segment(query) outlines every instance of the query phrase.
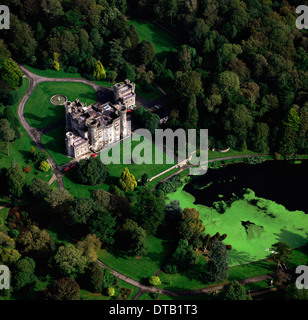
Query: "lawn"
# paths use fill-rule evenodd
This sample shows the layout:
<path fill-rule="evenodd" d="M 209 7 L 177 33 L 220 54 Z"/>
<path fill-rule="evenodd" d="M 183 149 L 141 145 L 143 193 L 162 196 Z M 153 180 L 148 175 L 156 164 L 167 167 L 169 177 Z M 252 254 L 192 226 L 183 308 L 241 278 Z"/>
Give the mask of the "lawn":
<path fill-rule="evenodd" d="M 155 274 L 162 266 L 168 256 L 169 250 L 169 242 L 166 240 L 158 238 L 153 236 L 149 236 L 146 241 L 146 246 L 148 250 L 147 256 L 138 259 L 134 256 L 129 256 L 122 252 L 115 249 L 111 250 L 104 249 L 99 251 L 98 257 L 101 261 L 111 268 L 138 281 L 146 283 L 144 278 L 148 278 Z"/>
<path fill-rule="evenodd" d="M 84 79 L 80 73 L 71 73 L 65 72 L 63 68 L 62 68 L 58 71 L 50 69 L 43 70 L 26 65 L 24 65 L 24 67 L 34 74 L 44 77 L 51 78 L 71 78 Z M 92 81 L 95 83 L 101 86 L 105 87 L 109 87 L 113 86 L 113 84 L 107 81 Z"/>
<path fill-rule="evenodd" d="M 142 157 L 146 157 L 146 159 L 154 163 L 155 159 L 155 145 L 151 141 L 147 139 L 140 141 L 131 141 L 132 159 L 136 159 L 137 163 L 125 164 L 130 157 L 129 153 L 126 152 L 126 148 L 128 148 L 130 139 L 126 139 L 111 150 L 103 152 L 100 157 L 103 162 L 108 163 L 108 158 L 115 159 L 108 166 L 110 175 L 109 179 L 103 184 L 96 186 L 89 186 L 76 183 L 71 177 L 70 172 L 63 177 L 65 188 L 74 196 L 79 197 L 81 196 L 86 197 L 90 197 L 92 190 L 103 189 L 108 191 L 111 184 L 117 184 L 120 177 L 125 167 L 127 167 L 131 173 L 135 176 L 136 180 L 140 179 L 144 173 L 147 173 L 149 178 L 153 177 L 158 174 L 173 166 L 173 164 L 165 164 L 167 158 L 171 161 L 171 158 L 160 149 L 157 150 L 157 157 L 164 160 L 164 163 L 156 165 L 141 163 Z M 150 188 L 154 187 L 160 180 L 160 176 L 151 182 L 150 183 Z M 180 169 L 174 169 L 163 176 L 167 176 Z M 60 146 L 55 144 L 58 149 L 57 153 L 60 153 Z M 140 149 L 147 150 L 146 154 Z M 149 152 L 150 149 L 153 153 Z"/>
<path fill-rule="evenodd" d="M 285 242 L 292 248 L 303 246 L 307 244 L 308 217 L 303 211 L 289 211 L 281 205 L 277 204 L 272 201 L 256 197 L 253 191 L 245 195 L 244 199 L 239 199 L 233 202 L 231 206 L 227 208 L 224 214 L 218 213 L 215 209 L 201 205 L 194 205 L 194 197 L 180 188 L 174 193 L 168 195 L 169 200 L 179 200 L 182 208 L 193 207 L 197 209 L 200 213 L 200 217 L 206 227 L 206 233 L 213 235 L 217 232 L 221 234 L 227 234 L 226 244 L 232 245 L 232 249 L 229 253 L 229 266 L 236 265 L 254 261 L 268 257 L 270 253 L 269 249 L 275 243 L 281 241 Z M 250 222 L 244 226 L 243 222 Z"/>
<path fill-rule="evenodd" d="M 56 164 L 61 165 L 62 165 L 72 160 L 72 159 L 66 156 L 65 143 L 65 133 L 66 133 L 64 124 L 62 125 L 57 128 L 50 131 L 43 135 L 41 141 L 44 145 L 55 162 Z"/>
<path fill-rule="evenodd" d="M 28 69 L 31 72 L 35 74 L 43 77 L 52 78 L 69 78 L 86 79 L 79 73 L 66 73 L 62 67 L 59 71 L 49 69 L 43 70 L 24 65 L 24 67 Z M 156 86 L 150 85 L 150 90 L 146 91 L 143 87 L 136 83 L 136 93 L 142 97 L 143 98 L 149 100 L 154 100 L 161 97 L 163 94 L 155 87 Z M 93 82 L 103 87 L 109 88 L 113 86 L 115 84 L 107 81 L 102 81 L 94 80 Z M 120 81 L 122 80 L 118 79 L 116 80 Z M 108 70 L 105 71 L 108 73 Z"/>
<path fill-rule="evenodd" d="M 157 27 L 149 21 L 145 21 L 132 19 L 128 21 L 128 25 L 134 25 L 136 29 L 139 36 L 139 40 L 140 42 L 145 39 L 153 43 L 155 50 L 156 54 L 163 52 L 170 51 L 178 45 L 178 41 L 165 32 L 161 29 Z"/>
<path fill-rule="evenodd" d="M 61 94 L 67 96 L 69 101 L 74 101 L 77 97 L 82 102 L 86 103 L 89 105 L 95 103 L 97 99 L 96 91 L 91 87 L 83 83 L 63 82 L 45 82 L 37 85 L 37 86 L 27 102 L 24 111 L 25 117 L 30 125 L 35 128 L 43 128 L 51 125 L 57 122 L 65 120 L 65 113 L 64 106 L 55 106 L 50 101 L 51 97 L 56 94 Z"/>
<path fill-rule="evenodd" d="M 51 171 L 46 174 L 36 170 L 30 158 L 30 150 L 34 143 L 28 135 L 25 129 L 20 124 L 20 129 L 21 137 L 15 141 L 9 144 L 9 148 L 10 156 L 7 155 L 6 146 L 4 142 L 0 142 L 0 168 L 8 168 L 14 160 L 18 163 L 24 168 L 29 164 L 31 168 L 31 172 L 26 174 L 26 180 L 28 184 L 35 176 L 43 180 L 49 181 L 52 175 Z M 25 93 L 28 87 L 29 83 L 28 79 L 24 79 L 22 86 L 18 90 L 19 95 L 19 99 L 21 99 Z M 17 111 L 18 103 L 10 107 L 14 112 L 17 118 Z"/>

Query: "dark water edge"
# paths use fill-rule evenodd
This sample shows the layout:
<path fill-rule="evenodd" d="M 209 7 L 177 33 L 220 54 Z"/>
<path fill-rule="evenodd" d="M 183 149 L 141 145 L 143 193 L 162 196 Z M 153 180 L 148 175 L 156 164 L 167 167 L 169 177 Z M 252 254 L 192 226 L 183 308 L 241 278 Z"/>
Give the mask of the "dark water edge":
<path fill-rule="evenodd" d="M 291 211 L 300 210 L 308 214 L 308 194 L 307 189 L 308 167 L 308 160 L 303 160 L 301 164 L 293 164 L 287 161 L 267 161 L 260 164 L 251 165 L 249 164 L 234 164 L 218 169 L 209 169 L 205 175 L 193 177 L 192 181 L 185 186 L 183 190 L 195 196 L 195 204 L 200 204 L 208 206 L 212 206 L 214 202 L 223 200 L 227 201 L 234 197 L 232 193 L 239 197 L 242 193 L 243 188 L 248 188 L 253 190 L 256 196 L 274 201 L 282 205 Z M 209 184 L 207 188 L 199 189 Z M 222 199 L 219 195 L 223 195 Z"/>

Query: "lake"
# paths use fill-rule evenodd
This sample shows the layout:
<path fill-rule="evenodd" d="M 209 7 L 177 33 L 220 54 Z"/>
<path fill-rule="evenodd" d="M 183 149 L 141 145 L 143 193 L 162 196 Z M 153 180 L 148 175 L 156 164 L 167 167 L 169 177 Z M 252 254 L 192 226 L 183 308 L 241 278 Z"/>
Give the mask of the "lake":
<path fill-rule="evenodd" d="M 228 165 L 222 168 L 216 169 L 209 168 L 208 172 L 204 175 L 194 177 L 192 181 L 185 186 L 183 190 L 189 193 L 195 197 L 195 205 L 200 204 L 208 206 L 212 206 L 213 202 L 233 198 L 233 194 L 240 195 L 243 188 L 248 188 L 253 190 L 257 197 L 269 199 L 283 205 L 289 210 L 301 210 L 308 214 L 307 189 L 307 184 L 308 160 L 304 160 L 299 164 L 292 164 L 287 161 L 267 161 L 260 164 L 251 165 L 249 164 L 236 164 Z"/>

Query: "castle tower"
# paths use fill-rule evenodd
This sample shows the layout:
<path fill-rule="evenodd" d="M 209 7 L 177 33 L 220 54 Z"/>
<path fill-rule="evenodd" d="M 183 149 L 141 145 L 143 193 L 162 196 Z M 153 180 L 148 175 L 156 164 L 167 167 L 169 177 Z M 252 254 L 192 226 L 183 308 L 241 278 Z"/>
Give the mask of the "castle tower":
<path fill-rule="evenodd" d="M 73 157 L 74 157 L 73 137 L 73 133 L 71 132 L 67 132 L 66 135 L 65 144 L 66 142 L 66 152 L 68 156 Z"/>
<path fill-rule="evenodd" d="M 123 105 L 124 106 L 120 106 L 120 131 L 121 137 L 122 139 L 126 137 L 128 135 L 127 128 L 127 110 L 125 106 Z"/>
<path fill-rule="evenodd" d="M 120 98 L 120 90 L 122 86 L 120 85 L 122 84 L 117 83 L 113 86 L 114 90 L 114 100 L 116 104 Z"/>
<path fill-rule="evenodd" d="M 70 101 L 67 101 L 65 104 L 65 113 L 66 125 L 65 129 L 66 131 L 70 131 L 71 129 L 71 119 L 70 114 L 72 111 L 72 105 Z"/>
<path fill-rule="evenodd" d="M 90 145 L 94 150 L 97 149 L 98 140 L 97 127 L 98 123 L 97 120 L 93 119 L 88 125 L 88 137 Z"/>

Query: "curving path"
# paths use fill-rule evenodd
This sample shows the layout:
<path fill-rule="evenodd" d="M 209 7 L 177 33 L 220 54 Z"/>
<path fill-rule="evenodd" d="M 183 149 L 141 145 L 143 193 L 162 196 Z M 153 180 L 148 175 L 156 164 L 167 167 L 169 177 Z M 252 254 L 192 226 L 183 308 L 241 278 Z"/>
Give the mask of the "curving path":
<path fill-rule="evenodd" d="M 31 72 L 21 65 L 19 67 L 24 74 L 29 80 L 29 86 L 27 91 L 19 103 L 17 112 L 21 123 L 39 150 L 43 150 L 48 153 L 44 146 L 41 142 L 41 138 L 43 134 L 53 129 L 54 127 L 59 125 L 60 123 L 55 124 L 51 126 L 41 129 L 37 129 L 30 126 L 26 119 L 24 115 L 24 110 L 26 103 L 38 84 L 42 82 L 75 82 L 82 83 L 86 84 L 90 86 L 96 91 L 97 95 L 97 103 L 105 101 L 113 94 L 111 89 L 102 87 L 98 85 L 91 81 L 85 79 L 79 78 L 53 78 L 43 77 L 35 74 Z M 54 174 L 60 188 L 64 189 L 64 185 L 60 169 L 54 161 L 52 157 L 48 156 L 48 161 Z"/>

